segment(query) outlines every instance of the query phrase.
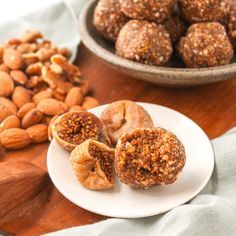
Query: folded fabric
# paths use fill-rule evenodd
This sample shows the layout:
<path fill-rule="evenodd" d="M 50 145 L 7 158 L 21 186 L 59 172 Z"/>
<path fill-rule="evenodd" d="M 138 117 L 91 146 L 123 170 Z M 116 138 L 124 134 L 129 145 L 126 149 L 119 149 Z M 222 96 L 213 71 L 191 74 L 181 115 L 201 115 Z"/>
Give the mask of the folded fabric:
<path fill-rule="evenodd" d="M 80 38 L 78 30 L 77 18 L 75 13 L 72 9 L 71 5 L 62 0 L 59 0 L 46 6 L 43 6 L 36 11 L 30 13 L 19 17 L 10 21 L 0 24 L 0 42 L 3 42 L 11 38 L 20 36 L 24 31 L 29 30 L 38 30 L 42 32 L 45 36 L 47 38 L 51 40 L 56 44 L 61 47 L 68 47 L 72 53 L 71 58 L 71 62 L 75 59 L 77 51 L 78 44 L 80 43 Z M 71 4 L 77 0 L 67 0 Z"/>
<path fill-rule="evenodd" d="M 164 236 L 181 235 L 194 236 L 198 235 L 205 236 L 219 236 L 223 235 L 232 236 L 236 236 L 236 128 L 231 130 L 224 135 L 212 141 L 215 154 L 215 168 L 212 177 L 203 191 L 188 203 L 175 208 L 164 214 L 152 217 L 140 219 L 110 219 L 94 224 L 85 226 L 75 227 L 47 234 L 47 236 L 132 236 L 148 236 L 159 235 Z"/>

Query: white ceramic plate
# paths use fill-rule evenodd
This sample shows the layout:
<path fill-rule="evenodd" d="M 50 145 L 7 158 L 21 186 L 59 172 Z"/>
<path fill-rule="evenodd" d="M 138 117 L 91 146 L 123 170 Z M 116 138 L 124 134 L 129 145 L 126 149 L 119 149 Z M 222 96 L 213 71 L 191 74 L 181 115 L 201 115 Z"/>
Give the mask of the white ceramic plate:
<path fill-rule="evenodd" d="M 145 190 L 135 190 L 121 183 L 117 179 L 115 188 L 110 190 L 102 191 L 93 191 L 85 189 L 76 179 L 69 161 L 70 154 L 62 149 L 53 139 L 48 150 L 47 160 L 48 172 L 54 184 L 61 193 L 68 199 L 77 205 L 92 212 L 112 217 L 133 218 L 145 217 L 163 213 L 187 202 L 199 193 L 207 183 L 212 173 L 214 166 L 214 153 L 210 142 L 208 138 L 201 128 L 191 120 L 185 116 L 175 111 L 165 107 L 146 103 L 140 103 L 150 114 L 156 126 L 165 128 L 175 133 L 182 142 L 186 150 L 186 164 L 177 181 L 171 185 L 163 186 L 158 186 Z M 106 106 L 101 106 L 91 110 L 95 115 L 99 116 Z"/>

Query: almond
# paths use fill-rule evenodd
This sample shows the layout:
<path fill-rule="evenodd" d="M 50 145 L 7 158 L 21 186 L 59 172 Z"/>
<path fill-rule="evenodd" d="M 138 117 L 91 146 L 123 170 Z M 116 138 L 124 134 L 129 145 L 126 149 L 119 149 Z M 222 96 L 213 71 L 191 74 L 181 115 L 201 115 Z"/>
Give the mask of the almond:
<path fill-rule="evenodd" d="M 10 149 L 13 150 L 23 148 L 30 144 L 32 141 L 29 134 L 25 130 L 18 128 L 12 128 L 10 129 L 4 130 L 0 135 L 0 139 L 2 146 L 6 148 L 6 149 Z"/>
<path fill-rule="evenodd" d="M 22 67 L 23 63 L 23 59 L 22 54 L 18 51 L 14 49 L 10 48 L 4 50 L 3 60 L 6 65 L 10 68 L 14 70 L 20 69 Z"/>
<path fill-rule="evenodd" d="M 9 67 L 5 64 L 3 62 L 0 66 L 0 71 L 5 71 L 3 72 L 9 73 L 10 71 Z"/>
<path fill-rule="evenodd" d="M 53 116 L 49 116 L 45 115 L 44 116 L 42 120 L 42 123 L 48 125 L 50 124 L 52 117 Z"/>
<path fill-rule="evenodd" d="M 21 85 L 25 85 L 27 81 L 27 77 L 25 73 L 20 70 L 12 70 L 10 73 L 10 75 L 15 82 Z"/>
<path fill-rule="evenodd" d="M 11 128 L 20 128 L 20 119 L 15 115 L 11 115 L 9 116 L 3 120 L 0 126 L 0 132 L 2 132 L 4 130 Z"/>
<path fill-rule="evenodd" d="M 0 97 L 0 122 L 1 122 L 7 117 L 10 115 L 16 114 L 17 110 L 17 109 L 14 103 L 9 100 L 9 99 L 2 97 Z"/>
<path fill-rule="evenodd" d="M 0 71 L 0 96 L 3 96 L 7 97 L 8 96 L 13 92 L 14 88 L 14 84 L 12 78 L 5 72 L 4 71 Z"/>
<path fill-rule="evenodd" d="M 48 138 L 50 142 L 53 138 L 52 131 L 52 125 L 54 122 L 59 116 L 60 115 L 55 115 L 51 120 L 49 125 L 48 128 Z"/>
<path fill-rule="evenodd" d="M 44 114 L 53 116 L 54 115 L 58 115 L 64 113 L 68 110 L 68 106 L 65 103 L 57 101 L 56 99 L 51 98 L 47 98 L 42 100 L 38 103 L 37 108 L 43 112 Z"/>
<path fill-rule="evenodd" d="M 77 105 L 81 105 L 83 98 L 83 96 L 80 88 L 78 87 L 74 87 L 70 89 L 65 99 L 65 103 L 70 107 Z"/>
<path fill-rule="evenodd" d="M 52 89 L 52 94 L 54 98 L 60 101 L 64 101 L 65 99 L 65 95 L 58 92 L 54 89 Z"/>
<path fill-rule="evenodd" d="M 23 87 L 19 86 L 15 88 L 12 95 L 12 100 L 17 107 L 19 108 L 23 106 L 25 104 L 31 102 L 31 98 L 29 92 Z"/>
<path fill-rule="evenodd" d="M 81 91 L 84 96 L 88 93 L 90 89 L 90 85 L 89 81 L 87 81 L 83 80 L 82 82 L 81 80 L 81 84 L 80 87 Z"/>
<path fill-rule="evenodd" d="M 43 118 L 43 114 L 39 109 L 35 108 L 31 109 L 33 110 L 28 111 L 25 115 L 22 120 L 22 128 L 26 129 L 27 128 L 36 124 L 40 123 Z"/>
<path fill-rule="evenodd" d="M 40 143 L 44 142 L 48 140 L 48 126 L 45 124 L 39 124 L 32 126 L 26 129 L 26 130 L 30 136 L 33 141 L 33 143 Z"/>
<path fill-rule="evenodd" d="M 97 106 L 99 106 L 99 104 L 98 100 L 92 97 L 88 96 L 86 96 L 83 101 L 82 106 L 83 109 L 88 110 Z"/>
<path fill-rule="evenodd" d="M 49 90 L 44 90 L 34 95 L 32 99 L 35 104 L 37 104 L 42 100 L 46 98 L 52 98 L 52 92 Z"/>
<path fill-rule="evenodd" d="M 25 104 L 18 110 L 17 114 L 19 118 L 23 118 L 27 112 L 31 110 L 37 106 L 33 103 L 27 103 Z"/>

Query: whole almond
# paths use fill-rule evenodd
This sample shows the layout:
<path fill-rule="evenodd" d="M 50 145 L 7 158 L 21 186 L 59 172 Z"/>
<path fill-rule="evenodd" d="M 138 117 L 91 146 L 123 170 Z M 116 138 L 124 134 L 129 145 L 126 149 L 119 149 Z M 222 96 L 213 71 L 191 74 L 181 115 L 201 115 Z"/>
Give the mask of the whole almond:
<path fill-rule="evenodd" d="M 32 99 L 35 104 L 37 104 L 42 100 L 46 98 L 52 98 L 52 92 L 49 90 L 44 90 L 40 92 L 35 94 Z"/>
<path fill-rule="evenodd" d="M 13 150 L 23 148 L 29 145 L 32 141 L 27 131 L 24 130 L 19 128 L 12 128 L 10 129 L 4 130 L 0 135 L 0 139 L 1 145 L 7 149 Z"/>
<path fill-rule="evenodd" d="M 11 115 L 16 114 L 17 110 L 17 109 L 14 103 L 12 102 L 8 99 L 4 97 L 0 97 L 0 122 L 1 122 L 7 117 Z"/>
<path fill-rule="evenodd" d="M 1 133 L 4 130 L 12 128 L 20 128 L 20 119 L 15 115 L 11 115 L 9 116 L 2 121 L 0 127 Z"/>
<path fill-rule="evenodd" d="M 80 88 L 78 87 L 74 87 L 70 89 L 65 99 L 65 103 L 70 107 L 77 105 L 81 105 L 83 98 L 83 96 Z"/>
<path fill-rule="evenodd" d="M 48 140 L 48 126 L 44 124 L 37 124 L 35 125 L 30 127 L 25 130 L 28 132 L 30 136 L 33 141 L 33 143 L 40 143 L 44 142 Z"/>
<path fill-rule="evenodd" d="M 84 111 L 84 110 L 81 106 L 77 105 L 73 106 L 69 109 L 70 113 L 72 111 Z"/>
<path fill-rule="evenodd" d="M 10 68 L 14 70 L 20 69 L 22 67 L 23 63 L 23 59 L 22 54 L 18 51 L 14 49 L 10 48 L 4 50 L 3 60 L 6 65 Z"/>
<path fill-rule="evenodd" d="M 2 71 L 0 71 L 0 96 L 6 96 L 4 97 L 10 96 L 14 89 L 14 83 L 11 77 L 6 72 Z"/>
<path fill-rule="evenodd" d="M 12 100 L 17 107 L 19 108 L 23 106 L 25 104 L 31 102 L 31 98 L 29 92 L 23 87 L 19 86 L 15 88 L 12 95 Z"/>
<path fill-rule="evenodd" d="M 10 73 L 10 69 L 9 68 L 6 64 L 2 63 L 0 66 L 0 71 L 3 71 L 7 73 Z"/>
<path fill-rule="evenodd" d="M 89 81 L 84 80 L 82 81 L 81 82 L 80 88 L 83 95 L 84 96 L 88 93 L 90 89 L 90 85 Z"/>
<path fill-rule="evenodd" d="M 22 128 L 26 129 L 27 128 L 36 124 L 40 123 L 43 118 L 43 114 L 39 109 L 35 108 L 31 109 L 33 110 L 28 111 L 25 115 L 22 120 Z"/>
<path fill-rule="evenodd" d="M 47 98 L 42 100 L 38 103 L 37 108 L 43 112 L 44 114 L 52 116 L 57 115 L 64 113 L 68 110 L 68 106 L 65 103 L 57 101 L 56 99 L 51 98 Z"/>
<path fill-rule="evenodd" d="M 50 142 L 53 138 L 52 131 L 52 125 L 54 122 L 59 116 L 60 115 L 55 115 L 51 120 L 49 125 L 48 128 L 48 138 Z"/>
<path fill-rule="evenodd" d="M 86 96 L 83 101 L 82 106 L 83 109 L 88 110 L 97 106 L 99 106 L 99 104 L 98 100 L 92 97 L 88 96 Z"/>
<path fill-rule="evenodd" d="M 17 114 L 19 118 L 23 118 L 27 112 L 31 110 L 37 106 L 33 103 L 27 103 L 25 104 L 18 110 Z"/>
<path fill-rule="evenodd" d="M 55 99 L 60 101 L 64 101 L 65 99 L 65 95 L 58 92 L 54 89 L 52 89 L 52 94 Z"/>
<path fill-rule="evenodd" d="M 27 81 L 27 77 L 25 73 L 23 71 L 19 70 L 12 70 L 10 73 L 10 75 L 15 82 L 21 85 L 25 85 Z"/>

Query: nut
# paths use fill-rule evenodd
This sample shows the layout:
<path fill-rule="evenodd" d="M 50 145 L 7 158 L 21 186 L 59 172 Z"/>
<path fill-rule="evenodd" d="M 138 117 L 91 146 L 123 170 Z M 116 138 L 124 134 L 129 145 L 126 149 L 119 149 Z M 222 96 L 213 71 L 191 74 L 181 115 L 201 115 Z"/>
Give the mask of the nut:
<path fill-rule="evenodd" d="M 97 106 L 99 106 L 99 104 L 98 100 L 92 97 L 88 96 L 86 96 L 83 101 L 82 106 L 83 109 L 88 110 Z"/>
<path fill-rule="evenodd" d="M 52 92 L 49 90 L 44 90 L 34 95 L 32 99 L 35 104 L 37 104 L 42 100 L 46 98 L 52 98 Z"/>
<path fill-rule="evenodd" d="M 23 65 L 23 59 L 22 54 L 18 51 L 14 49 L 9 48 L 9 49 L 4 50 L 3 60 L 6 65 L 10 68 L 14 70 L 16 70 L 20 69 Z"/>
<path fill-rule="evenodd" d="M 20 39 L 23 43 L 31 43 L 37 41 L 35 40 L 40 39 L 44 36 L 38 31 L 26 31 L 22 36 Z"/>
<path fill-rule="evenodd" d="M 83 96 L 80 88 L 78 87 L 75 87 L 71 88 L 67 95 L 65 99 L 65 103 L 70 107 L 77 105 L 81 105 L 83 98 Z"/>
<path fill-rule="evenodd" d="M 28 111 L 25 115 L 22 120 L 22 128 L 26 129 L 27 128 L 36 124 L 40 123 L 43 118 L 43 114 L 39 109 L 35 108 L 31 109 L 33 110 Z"/>
<path fill-rule="evenodd" d="M 9 73 L 10 71 L 9 67 L 5 64 L 3 62 L 0 66 L 0 71 L 5 71 L 3 72 Z"/>
<path fill-rule="evenodd" d="M 33 103 L 27 103 L 25 104 L 18 110 L 17 115 L 19 118 L 23 118 L 27 112 L 28 112 L 37 106 Z"/>
<path fill-rule="evenodd" d="M 51 98 L 47 98 L 42 100 L 38 103 L 37 108 L 43 112 L 44 114 L 54 116 L 54 115 L 58 115 L 64 113 L 68 110 L 68 106 L 65 103 L 57 101 L 56 99 Z"/>
<path fill-rule="evenodd" d="M 36 62 L 38 63 L 30 64 L 26 69 L 26 73 L 30 75 L 41 75 L 41 70 L 43 66 L 44 65 L 40 62 Z"/>
<path fill-rule="evenodd" d="M 18 128 L 12 128 L 10 129 L 5 130 L 0 134 L 0 138 L 1 144 L 4 148 L 12 150 L 23 148 L 29 145 L 32 141 L 29 135 L 25 130 Z"/>
<path fill-rule="evenodd" d="M 17 107 L 19 108 L 23 106 L 25 104 L 31 102 L 31 98 L 29 94 L 29 92 L 23 87 L 19 86 L 15 88 L 12 95 L 12 100 Z"/>
<path fill-rule="evenodd" d="M 34 144 L 35 143 L 40 143 L 44 142 L 48 140 L 48 126 L 44 124 L 37 124 L 35 125 L 30 127 L 25 130 L 28 132 L 28 133 Z"/>
<path fill-rule="evenodd" d="M 7 129 L 12 128 L 20 128 L 20 119 L 15 115 L 11 115 L 9 116 L 3 120 L 0 126 L 0 132 L 1 132 Z"/>
<path fill-rule="evenodd" d="M 17 110 L 17 109 L 14 103 L 9 100 L 9 99 L 2 97 L 0 97 L 0 122 L 1 122 L 7 117 L 11 115 L 16 114 Z"/>
<path fill-rule="evenodd" d="M 0 96 L 6 96 L 6 97 L 10 95 L 13 91 L 14 87 L 14 84 L 12 79 L 6 72 L 0 71 Z"/>
<path fill-rule="evenodd" d="M 25 73 L 23 71 L 19 70 L 12 70 L 10 73 L 10 75 L 15 82 L 21 85 L 25 85 L 27 81 L 27 77 Z"/>

